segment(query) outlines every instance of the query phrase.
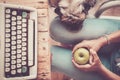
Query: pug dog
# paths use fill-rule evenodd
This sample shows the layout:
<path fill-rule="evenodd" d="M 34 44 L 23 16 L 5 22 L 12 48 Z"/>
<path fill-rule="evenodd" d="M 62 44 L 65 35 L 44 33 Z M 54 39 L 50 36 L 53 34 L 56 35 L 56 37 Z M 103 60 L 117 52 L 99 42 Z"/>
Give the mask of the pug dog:
<path fill-rule="evenodd" d="M 87 15 L 89 10 L 91 10 L 89 9 L 95 6 L 93 5 L 95 5 L 97 0 L 51 0 L 56 4 L 52 6 L 56 6 L 55 13 L 57 13 L 59 16 L 61 21 L 69 24 L 78 24 L 82 23 L 85 19 Z"/>

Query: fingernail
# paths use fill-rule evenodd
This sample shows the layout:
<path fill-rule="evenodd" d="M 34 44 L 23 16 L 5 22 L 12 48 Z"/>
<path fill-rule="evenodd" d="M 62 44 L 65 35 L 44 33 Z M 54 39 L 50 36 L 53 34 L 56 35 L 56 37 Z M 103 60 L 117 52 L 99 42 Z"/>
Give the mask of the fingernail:
<path fill-rule="evenodd" d="M 92 48 L 91 50 L 90 48 L 90 52 L 93 52 Z"/>
<path fill-rule="evenodd" d="M 93 48 L 92 50 L 91 48 L 90 51 L 94 52 Z"/>

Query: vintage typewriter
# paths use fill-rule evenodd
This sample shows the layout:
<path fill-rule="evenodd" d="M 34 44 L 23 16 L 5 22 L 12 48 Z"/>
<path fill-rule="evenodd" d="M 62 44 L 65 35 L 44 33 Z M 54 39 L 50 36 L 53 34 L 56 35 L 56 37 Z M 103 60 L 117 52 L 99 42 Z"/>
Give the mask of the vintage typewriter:
<path fill-rule="evenodd" d="M 32 79 L 36 78 L 37 74 L 37 10 L 33 8 L 19 5 L 8 4 L 0 3 L 0 57 L 0 79 L 3 80 L 17 80 Z"/>

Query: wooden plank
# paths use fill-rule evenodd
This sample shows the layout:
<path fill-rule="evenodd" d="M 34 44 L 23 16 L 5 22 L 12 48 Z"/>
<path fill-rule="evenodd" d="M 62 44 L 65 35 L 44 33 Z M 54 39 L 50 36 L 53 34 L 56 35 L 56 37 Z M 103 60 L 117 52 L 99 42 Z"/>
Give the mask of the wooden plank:
<path fill-rule="evenodd" d="M 49 23 L 48 10 L 49 9 L 38 9 L 38 31 L 48 31 Z"/>
<path fill-rule="evenodd" d="M 18 2 L 22 3 L 26 2 L 30 3 L 28 2 L 47 2 L 48 4 L 48 0 L 16 0 L 18 1 L 14 0 L 0 0 L 1 1 L 7 2 L 11 2 L 15 3 Z"/>
<path fill-rule="evenodd" d="M 12 4 L 17 4 L 22 5 L 29 6 L 39 9 L 48 8 L 48 1 L 46 0 L 16 0 L 18 1 L 12 0 L 1 0 L 2 2 Z"/>
<path fill-rule="evenodd" d="M 38 44 L 39 44 L 38 48 L 39 52 L 38 57 L 38 76 L 37 80 L 51 80 L 51 74 L 50 61 L 50 57 L 49 44 L 49 35 L 48 34 L 50 33 L 46 32 L 38 32 L 39 37 L 38 38 Z"/>
<path fill-rule="evenodd" d="M 2 0 L 0 0 L 0 3 L 4 3 L 4 1 Z"/>
<path fill-rule="evenodd" d="M 39 20 L 38 23 L 38 31 L 48 31 L 49 27 L 48 17 L 42 17 L 37 19 Z"/>
<path fill-rule="evenodd" d="M 49 33 L 47 32 L 39 32 L 38 42 L 43 43 L 45 43 L 49 42 Z"/>
<path fill-rule="evenodd" d="M 43 17 L 47 17 L 48 15 L 48 9 L 38 9 L 38 16 L 39 18 Z"/>

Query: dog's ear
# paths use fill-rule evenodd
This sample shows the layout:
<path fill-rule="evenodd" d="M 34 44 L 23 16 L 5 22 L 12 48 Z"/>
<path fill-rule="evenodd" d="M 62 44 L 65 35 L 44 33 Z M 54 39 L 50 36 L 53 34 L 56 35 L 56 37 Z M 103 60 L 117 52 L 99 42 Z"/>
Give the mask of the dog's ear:
<path fill-rule="evenodd" d="M 51 7 L 57 7 L 60 0 L 48 0 Z"/>
<path fill-rule="evenodd" d="M 94 7 L 95 3 L 96 5 L 97 0 L 86 0 L 86 1 L 89 5 L 90 7 Z"/>
<path fill-rule="evenodd" d="M 89 10 L 89 9 L 95 5 L 96 4 L 96 0 L 86 0 L 84 4 L 83 4 L 85 9 L 83 10 L 87 15 Z"/>
<path fill-rule="evenodd" d="M 54 11 L 54 12 L 60 16 L 61 18 L 62 14 L 60 11 L 60 8 L 58 7 L 56 7 Z"/>

